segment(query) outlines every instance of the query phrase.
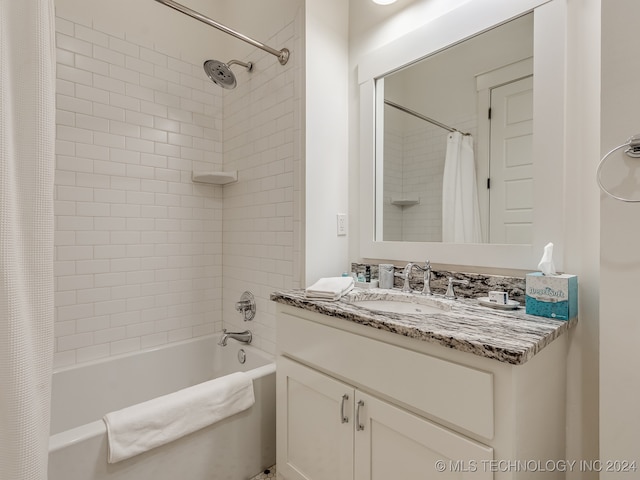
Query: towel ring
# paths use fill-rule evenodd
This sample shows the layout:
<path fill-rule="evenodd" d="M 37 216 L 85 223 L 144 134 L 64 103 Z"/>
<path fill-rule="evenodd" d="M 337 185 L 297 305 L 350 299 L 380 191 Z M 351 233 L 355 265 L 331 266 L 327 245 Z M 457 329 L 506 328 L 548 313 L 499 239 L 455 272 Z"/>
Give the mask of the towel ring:
<path fill-rule="evenodd" d="M 601 176 L 601 171 L 607 160 L 610 155 L 620 149 L 627 147 L 624 153 L 631 158 L 640 158 L 640 133 L 629 138 L 627 142 L 614 148 L 604 155 L 600 161 L 597 168 L 597 182 L 600 189 L 609 196 L 617 200 L 630 203 L 640 203 L 640 199 L 632 199 L 616 196 L 609 191 L 603 186 Z"/>

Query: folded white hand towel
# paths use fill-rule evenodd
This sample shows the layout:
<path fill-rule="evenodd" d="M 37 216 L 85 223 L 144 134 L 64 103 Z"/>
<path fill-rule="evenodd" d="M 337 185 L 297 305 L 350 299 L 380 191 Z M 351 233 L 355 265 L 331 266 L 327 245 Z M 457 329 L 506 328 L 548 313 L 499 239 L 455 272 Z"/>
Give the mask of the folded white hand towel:
<path fill-rule="evenodd" d="M 329 277 L 320 279 L 305 290 L 305 296 L 310 299 L 329 300 L 337 300 L 350 291 L 354 286 L 354 281 L 352 277 Z"/>
<path fill-rule="evenodd" d="M 172 441 L 251 407 L 255 402 L 252 380 L 246 373 L 238 372 L 222 377 L 110 413 L 104 416 L 108 435 L 108 463 L 115 463 Z"/>

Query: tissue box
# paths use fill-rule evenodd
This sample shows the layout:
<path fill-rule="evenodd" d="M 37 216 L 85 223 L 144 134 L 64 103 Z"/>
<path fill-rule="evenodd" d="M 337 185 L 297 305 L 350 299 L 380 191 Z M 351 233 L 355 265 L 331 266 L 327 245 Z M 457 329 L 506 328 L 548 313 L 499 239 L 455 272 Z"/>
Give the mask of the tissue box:
<path fill-rule="evenodd" d="M 568 274 L 554 275 L 545 276 L 540 272 L 526 274 L 526 313 L 528 314 L 552 318 L 560 320 L 568 320 L 577 316 L 578 312 L 578 285 L 577 276 Z"/>

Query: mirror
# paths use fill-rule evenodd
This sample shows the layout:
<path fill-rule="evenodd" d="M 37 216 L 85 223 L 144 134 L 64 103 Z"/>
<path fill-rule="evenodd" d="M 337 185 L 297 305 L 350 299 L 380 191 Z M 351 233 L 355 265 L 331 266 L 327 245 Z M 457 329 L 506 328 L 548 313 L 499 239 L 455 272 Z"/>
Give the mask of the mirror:
<path fill-rule="evenodd" d="M 377 106 L 376 134 L 382 147 L 377 152 L 376 189 L 382 189 L 382 204 L 375 205 L 383 224 L 376 227 L 380 240 L 389 241 L 532 244 L 532 191 L 533 65 L 533 13 L 529 13 L 375 80 L 376 97 L 385 103 Z M 460 142 L 466 143 L 469 148 L 458 156 Z M 449 135 L 454 131 L 464 132 L 464 139 Z M 445 178 L 445 158 L 448 164 L 448 174 Z M 466 187 L 466 193 L 455 190 Z"/>
<path fill-rule="evenodd" d="M 361 258 L 406 261 L 430 260 L 438 264 L 530 270 L 535 270 L 545 243 L 553 242 L 556 267 L 562 271 L 564 246 L 564 202 L 565 70 L 566 4 L 558 0 L 471 0 L 432 20 L 423 26 L 402 34 L 358 59 L 358 80 L 360 92 L 359 141 L 360 174 L 359 181 L 359 253 Z M 532 201 L 526 235 L 516 232 L 495 240 L 490 237 L 485 226 L 480 242 L 442 241 L 442 237 L 415 236 L 406 241 L 397 236 L 389 237 L 384 233 L 385 211 L 374 206 L 384 204 L 384 182 L 375 180 L 384 178 L 384 172 L 391 169 L 383 155 L 375 154 L 384 151 L 384 133 L 384 123 L 395 123 L 392 115 L 412 116 L 402 112 L 385 112 L 385 96 L 398 89 L 393 84 L 408 67 L 423 59 L 445 58 L 451 48 L 465 45 L 468 40 L 510 25 L 510 21 L 530 21 L 532 16 L 534 25 L 528 28 L 528 47 L 511 58 L 485 68 L 477 66 L 473 74 L 476 88 L 476 117 L 486 101 L 478 92 L 509 81 L 501 80 L 501 76 L 524 78 L 532 71 L 533 106 L 531 141 L 529 194 Z M 489 170 L 485 126 L 480 120 L 474 127 L 453 116 L 433 103 L 428 106 L 416 105 L 411 110 L 425 109 L 418 113 L 462 130 L 470 129 L 474 139 L 474 153 L 477 157 L 477 187 L 482 187 Z M 489 208 L 486 189 L 478 188 L 481 224 L 488 225 Z M 402 122 L 427 123 L 422 120 L 405 118 Z M 393 206 L 408 211 L 416 205 Z M 423 88 L 427 90 L 428 80 L 421 80 Z M 400 202 L 416 199 L 399 197 Z M 404 102 L 406 98 L 394 97 Z"/>

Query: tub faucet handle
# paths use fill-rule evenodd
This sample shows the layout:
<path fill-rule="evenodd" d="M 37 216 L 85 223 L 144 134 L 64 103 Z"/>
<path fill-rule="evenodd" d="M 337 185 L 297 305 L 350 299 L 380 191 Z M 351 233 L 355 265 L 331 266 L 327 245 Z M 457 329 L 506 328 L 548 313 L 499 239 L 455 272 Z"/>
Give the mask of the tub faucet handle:
<path fill-rule="evenodd" d="M 251 292 L 245 291 L 241 296 L 240 300 L 235 304 L 235 308 L 238 312 L 242 314 L 244 321 L 249 321 L 253 319 L 255 315 L 256 311 L 256 305 L 255 298 Z"/>

